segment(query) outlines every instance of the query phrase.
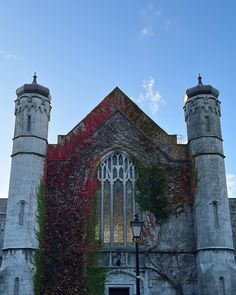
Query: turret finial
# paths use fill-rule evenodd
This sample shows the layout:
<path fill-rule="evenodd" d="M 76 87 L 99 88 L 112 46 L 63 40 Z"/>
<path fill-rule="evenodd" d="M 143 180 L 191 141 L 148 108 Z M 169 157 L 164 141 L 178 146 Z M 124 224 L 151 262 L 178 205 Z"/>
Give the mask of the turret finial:
<path fill-rule="evenodd" d="M 198 85 L 203 85 L 202 80 L 202 78 L 199 72 L 198 81 Z"/>
<path fill-rule="evenodd" d="M 34 72 L 32 84 L 37 84 L 37 77 L 36 72 Z"/>

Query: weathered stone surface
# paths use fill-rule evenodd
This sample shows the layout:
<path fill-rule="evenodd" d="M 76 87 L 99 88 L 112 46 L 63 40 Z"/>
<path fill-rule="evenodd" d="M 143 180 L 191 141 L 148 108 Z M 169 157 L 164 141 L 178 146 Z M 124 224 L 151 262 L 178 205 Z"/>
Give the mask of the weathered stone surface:
<path fill-rule="evenodd" d="M 223 150 L 220 123 L 220 103 L 218 100 L 218 95 L 214 96 L 210 93 L 204 92 L 205 86 L 201 84 L 197 89 L 203 89 L 202 93 L 198 93 L 190 96 L 185 105 L 185 116 L 187 124 L 190 157 L 192 157 L 197 177 L 197 185 L 194 204 L 194 216 L 196 239 L 196 247 L 199 290 L 199 294 L 227 294 L 231 295 L 235 294 L 236 288 L 235 280 L 236 274 L 236 270 L 234 258 L 234 252 L 231 223 L 228 202 Z"/>

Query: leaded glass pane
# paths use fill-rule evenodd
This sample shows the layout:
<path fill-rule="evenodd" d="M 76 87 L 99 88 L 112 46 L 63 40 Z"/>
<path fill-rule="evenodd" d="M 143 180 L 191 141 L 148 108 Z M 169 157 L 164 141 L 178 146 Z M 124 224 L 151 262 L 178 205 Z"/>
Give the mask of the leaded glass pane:
<path fill-rule="evenodd" d="M 123 168 L 120 168 L 119 171 L 119 177 L 122 181 L 123 179 Z"/>
<path fill-rule="evenodd" d="M 113 179 L 116 179 L 117 177 L 117 169 L 115 167 L 113 170 Z"/>
<path fill-rule="evenodd" d="M 117 156 L 116 153 L 113 157 L 113 165 L 117 165 Z"/>
<path fill-rule="evenodd" d="M 104 203 L 103 201 L 104 207 L 104 242 L 106 243 L 110 243 L 110 208 L 110 184 L 107 180 L 104 184 Z"/>
<path fill-rule="evenodd" d="M 126 213 L 127 217 L 126 222 L 127 234 L 127 238 L 126 238 L 128 243 L 131 243 L 132 241 L 132 231 L 130 225 L 130 221 L 134 220 L 133 219 L 133 189 L 131 181 L 128 181 L 126 184 Z"/>
<path fill-rule="evenodd" d="M 135 174 L 135 170 L 133 164 L 125 153 L 117 152 L 112 154 L 103 161 L 98 171 L 98 178 L 101 183 L 101 201 L 100 205 L 101 227 L 101 236 L 104 240 L 105 243 L 113 243 L 125 244 L 132 241 L 132 236 L 130 228 L 130 222 L 133 218 L 134 212 L 134 194 Z"/>
<path fill-rule="evenodd" d="M 125 172 L 128 168 L 128 158 L 126 156 L 125 161 Z"/>
<path fill-rule="evenodd" d="M 116 181 L 114 184 L 113 194 L 114 204 L 114 242 L 117 243 L 123 243 L 124 222 L 123 209 L 123 185 L 121 181 Z"/>
<path fill-rule="evenodd" d="M 130 178 L 133 179 L 133 169 L 131 167 L 130 172 Z"/>
<path fill-rule="evenodd" d="M 119 164 L 120 166 L 123 165 L 123 155 L 121 153 L 119 156 Z"/>
<path fill-rule="evenodd" d="M 111 158 L 109 158 L 108 161 L 108 168 L 110 172 L 111 170 Z"/>

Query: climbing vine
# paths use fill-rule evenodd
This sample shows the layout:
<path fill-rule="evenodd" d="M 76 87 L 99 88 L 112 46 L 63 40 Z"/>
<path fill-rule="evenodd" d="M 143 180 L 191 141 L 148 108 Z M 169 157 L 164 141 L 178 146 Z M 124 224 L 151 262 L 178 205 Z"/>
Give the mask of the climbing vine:
<path fill-rule="evenodd" d="M 87 270 L 85 278 L 86 289 L 89 295 L 102 295 L 104 294 L 105 286 L 105 282 L 107 269 L 104 267 L 99 267 L 97 266 L 101 255 L 99 252 L 92 252 L 88 254 L 86 258 L 88 267 Z"/>
<path fill-rule="evenodd" d="M 171 210 L 169 200 L 167 197 L 167 177 L 166 172 L 164 169 L 153 166 L 149 168 L 140 165 L 136 165 L 138 169 L 138 177 L 136 183 L 136 200 L 140 206 L 144 211 L 148 211 L 153 213 L 156 219 L 160 222 L 165 220 L 170 216 Z"/>
<path fill-rule="evenodd" d="M 176 208 L 184 202 L 190 202 L 190 199 L 192 199 L 192 193 L 190 185 L 188 180 L 189 174 L 189 166 L 184 163 L 178 163 L 178 165 L 168 166 L 162 166 L 153 164 L 149 167 L 142 164 L 138 161 L 134 159 L 137 170 L 136 193 L 136 200 L 142 209 L 149 212 L 153 213 L 155 217 L 157 223 L 162 223 L 168 219 L 171 213 L 175 212 Z"/>
<path fill-rule="evenodd" d="M 40 284 L 40 295 L 68 294 L 73 295 L 88 295 L 101 294 L 104 287 L 105 277 L 105 269 L 98 267 L 99 251 L 101 247 L 101 243 L 96 239 L 95 233 L 96 221 L 96 193 L 98 183 L 96 173 L 96 168 L 97 158 L 92 160 L 88 157 L 88 162 L 84 163 L 87 169 L 83 170 L 83 163 L 78 163 L 78 158 L 74 154 L 70 161 L 57 161 L 49 162 L 50 168 L 48 171 L 46 182 L 46 201 L 45 212 L 46 218 L 45 233 L 43 241 L 43 272 Z M 81 175 L 77 176 L 77 167 L 81 167 Z M 94 272 L 93 281 L 91 279 Z"/>
<path fill-rule="evenodd" d="M 191 202 L 189 191 L 189 171 L 186 149 L 176 145 L 172 136 L 168 135 L 145 115 L 124 95 L 118 90 L 114 90 L 111 94 L 68 134 L 60 137 L 60 142 L 56 145 L 49 145 L 48 148 L 45 169 L 45 233 L 42 237 L 42 271 L 40 277 L 40 292 L 36 295 L 99 295 L 103 293 L 106 269 L 98 267 L 100 258 L 99 253 L 101 245 L 95 238 L 95 221 L 93 216 L 94 208 L 94 200 L 98 186 L 96 165 L 105 153 L 118 148 L 130 149 L 139 158 L 145 157 L 144 163 L 148 166 L 134 163 L 138 170 L 137 189 L 137 200 L 143 209 L 151 212 L 155 215 L 157 222 L 162 222 L 167 219 L 177 206 L 185 201 Z M 157 140 L 160 148 L 168 146 L 168 158 L 164 152 L 155 149 Z M 167 163 L 159 166 L 155 163 Z M 171 165 L 170 171 L 165 167 Z M 152 159 L 154 164 L 149 164 Z"/>
<path fill-rule="evenodd" d="M 92 202 L 92 211 L 87 221 L 87 228 L 86 232 L 91 236 L 92 236 L 94 240 L 94 244 L 96 245 L 96 250 L 91 252 L 86 255 L 86 262 L 87 268 L 85 276 L 85 283 L 86 289 L 89 295 L 103 295 L 105 288 L 105 282 L 107 269 L 104 267 L 99 267 L 99 261 L 101 257 L 101 253 L 97 251 L 102 248 L 102 242 L 100 239 L 100 233 L 97 233 L 96 230 L 100 221 L 98 219 L 100 215 L 96 213 L 99 211 L 97 210 L 98 204 L 98 196 L 95 196 Z"/>
<path fill-rule="evenodd" d="M 42 179 L 40 183 L 37 193 L 37 208 L 36 219 L 38 226 L 38 228 L 36 232 L 36 238 L 38 242 L 38 249 L 35 250 L 34 254 L 33 259 L 35 270 L 33 279 L 34 287 L 34 293 L 35 295 L 39 295 L 40 293 L 40 284 L 42 276 L 43 268 L 43 257 L 44 253 L 43 248 L 43 243 L 45 231 L 45 197 L 44 184 Z"/>

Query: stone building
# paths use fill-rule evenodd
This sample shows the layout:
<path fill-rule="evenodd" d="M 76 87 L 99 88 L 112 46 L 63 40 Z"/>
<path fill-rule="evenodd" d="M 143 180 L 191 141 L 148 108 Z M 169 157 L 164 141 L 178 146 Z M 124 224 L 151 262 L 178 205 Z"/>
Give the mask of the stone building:
<path fill-rule="evenodd" d="M 145 224 L 144 236 L 140 247 L 140 269 L 141 295 L 205 294 L 232 295 L 236 293 L 235 251 L 234 247 L 236 239 L 236 200 L 227 198 L 227 192 L 220 120 L 220 105 L 218 90 L 209 85 L 203 85 L 200 77 L 196 86 L 187 90 L 184 109 L 188 135 L 188 144 L 177 144 L 177 135 L 169 135 L 154 122 L 118 88 L 114 89 L 93 111 L 66 135 L 59 135 L 57 144 L 48 144 L 47 140 L 51 106 L 51 98 L 49 89 L 38 84 L 35 75 L 32 83 L 24 85 L 16 90 L 17 97 L 15 104 L 15 125 L 9 195 L 8 201 L 0 198 L 0 248 L 1 262 L 0 295 L 33 295 L 33 275 L 32 254 L 37 247 L 35 232 L 37 228 L 36 215 L 36 192 L 43 174 L 45 179 L 48 202 L 59 202 L 75 192 L 82 180 L 88 184 L 86 193 L 92 195 L 96 189 L 98 223 L 96 229 L 103 243 L 99 265 L 107 268 L 104 295 L 136 295 L 135 254 L 129 223 L 138 210 Z M 171 213 L 164 222 L 156 222 L 154 213 L 144 211 L 135 198 L 135 188 L 138 175 L 138 162 L 147 167 L 161 167 L 167 171 L 181 171 L 181 174 L 171 176 L 169 196 L 165 194 L 171 207 Z M 96 185 L 91 181 L 96 178 Z M 195 186 L 191 192 L 193 182 Z"/>

